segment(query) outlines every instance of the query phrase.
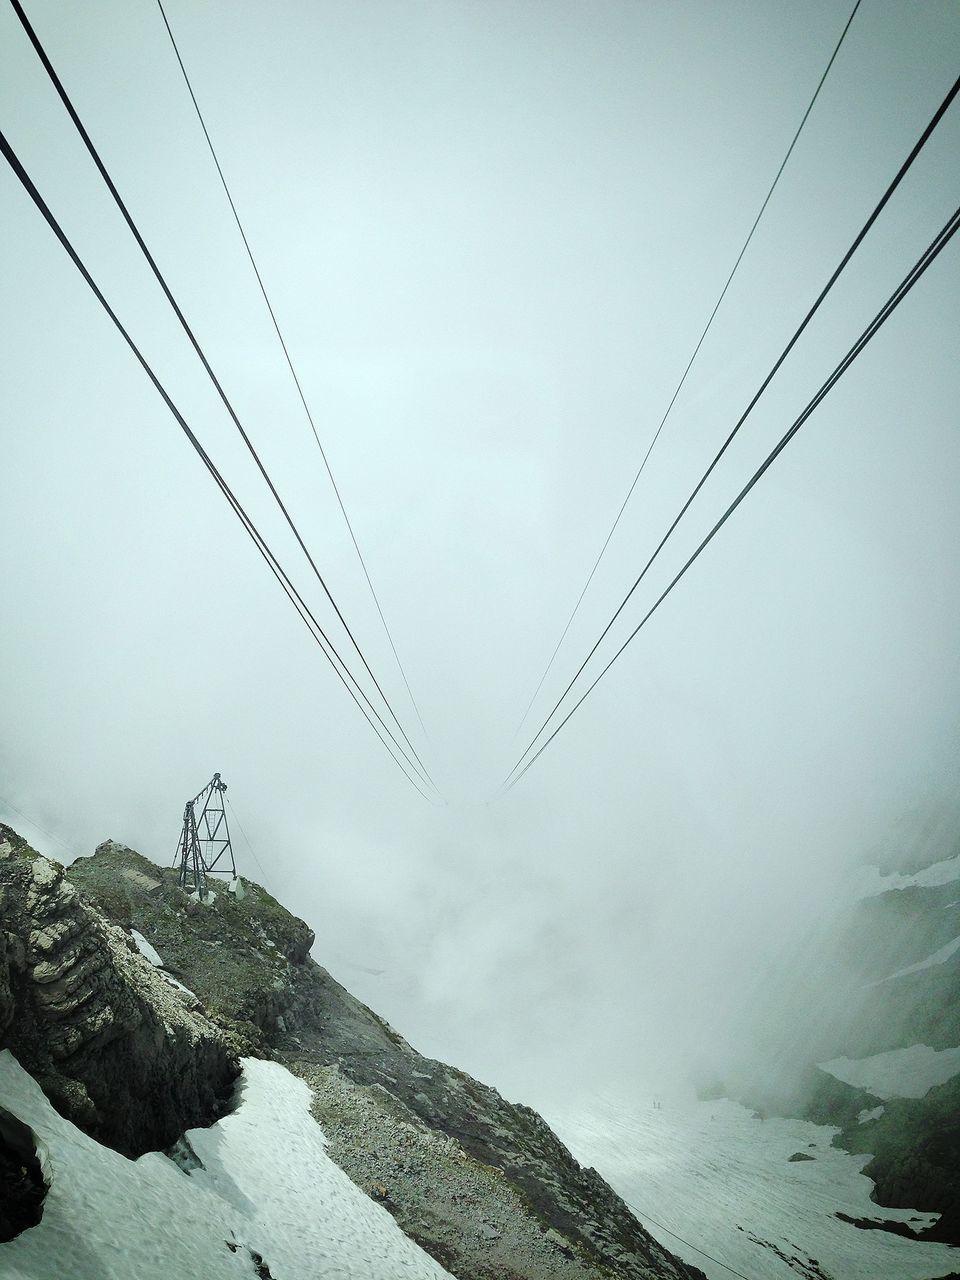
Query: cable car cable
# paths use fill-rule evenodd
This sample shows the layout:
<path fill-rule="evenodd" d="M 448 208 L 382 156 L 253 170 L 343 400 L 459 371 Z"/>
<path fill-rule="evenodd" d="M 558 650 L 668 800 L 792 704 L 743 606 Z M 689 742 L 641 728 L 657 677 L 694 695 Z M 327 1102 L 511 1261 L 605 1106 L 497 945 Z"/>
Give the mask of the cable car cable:
<path fill-rule="evenodd" d="M 569 712 L 512 781 L 505 782 L 504 788 L 508 790 L 515 786 L 566 724 L 648 621 L 752 489 L 794 437 L 802 426 L 903 300 L 960 227 L 960 206 L 946 224 L 829 377 L 716 523 L 638 624 Z"/>
<path fill-rule="evenodd" d="M 282 350 L 299 398 L 311 429 L 369 589 L 406 690 L 423 732 L 428 737 L 419 708 L 415 699 L 359 544 L 350 518 L 318 432 L 301 383 L 259 269 L 197 99 L 162 1 L 157 0 L 161 16 L 234 219 Z"/>
<path fill-rule="evenodd" d="M 217 392 L 294 536 L 403 738 L 429 784 L 436 787 L 403 727 L 326 583 L 295 523 L 290 515 L 256 449 L 240 421 L 189 324 L 174 297 L 101 158 L 32 26 L 19 0 L 9 0 L 70 117 L 153 273 Z"/>
<path fill-rule="evenodd" d="M 355 681 L 333 645 L 281 567 L 265 541 L 194 433 L 96 283 L 64 231 L 29 176 L 4 134 L 0 130 L 0 151 L 96 297 L 135 356 L 228 501 L 288 594 L 296 597 L 298 610 L 306 623 L 309 618 L 319 635 L 311 632 L 333 668 L 404 774 L 422 792 L 414 775 L 409 774 L 401 763 L 401 758 L 413 768 L 413 764 L 404 756 L 397 758 L 380 734 L 320 639 L 324 641 L 356 686 Z M 357 689 L 398 749 L 403 750 L 358 684 Z"/>
<path fill-rule="evenodd" d="M 765 391 L 830 292 L 843 271 L 887 204 L 960 91 L 960 77 L 958 77 L 938 108 L 823 288 L 704 473 L 584 660 L 505 779 L 504 785 L 521 766 L 577 681 L 629 601 L 684 515 L 698 495 Z"/>
<path fill-rule="evenodd" d="M 516 730 L 514 738 L 525 723 L 585 597 L 656 444 L 677 400 L 743 258 L 750 244 L 842 45 L 862 0 L 856 1 L 780 165 L 691 355 L 605 539 Z"/>

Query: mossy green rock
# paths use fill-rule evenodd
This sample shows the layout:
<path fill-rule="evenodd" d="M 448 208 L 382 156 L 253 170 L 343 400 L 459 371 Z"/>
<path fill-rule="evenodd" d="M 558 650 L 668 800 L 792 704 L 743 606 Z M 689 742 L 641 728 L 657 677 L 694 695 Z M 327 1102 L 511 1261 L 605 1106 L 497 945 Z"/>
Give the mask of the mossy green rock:
<path fill-rule="evenodd" d="M 68 877 L 84 896 L 114 921 L 145 936 L 161 955 L 165 969 L 195 993 L 210 1016 L 231 1022 L 245 1052 L 265 1051 L 271 1037 L 296 1025 L 304 995 L 295 980 L 308 957 L 315 936 L 306 924 L 285 910 L 264 888 L 245 880 L 242 898 L 229 892 L 225 882 L 211 880 L 207 903 L 199 902 L 179 889 L 175 868 L 160 869 L 139 854 L 112 840 L 100 844 L 92 857 L 79 859 L 68 869 Z"/>

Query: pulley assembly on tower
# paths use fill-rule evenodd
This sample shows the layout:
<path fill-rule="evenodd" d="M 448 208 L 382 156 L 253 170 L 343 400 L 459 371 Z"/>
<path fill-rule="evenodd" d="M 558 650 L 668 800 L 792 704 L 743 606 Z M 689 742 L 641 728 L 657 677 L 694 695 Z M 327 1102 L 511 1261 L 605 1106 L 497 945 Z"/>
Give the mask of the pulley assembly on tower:
<path fill-rule="evenodd" d="M 209 783 L 185 805 L 182 828 L 174 864 L 179 866 L 178 883 L 183 890 L 205 901 L 208 895 L 207 876 L 214 874 L 231 876 L 230 890 L 241 895 L 242 889 L 237 873 L 225 807 L 224 798 L 227 786 L 216 772 Z"/>

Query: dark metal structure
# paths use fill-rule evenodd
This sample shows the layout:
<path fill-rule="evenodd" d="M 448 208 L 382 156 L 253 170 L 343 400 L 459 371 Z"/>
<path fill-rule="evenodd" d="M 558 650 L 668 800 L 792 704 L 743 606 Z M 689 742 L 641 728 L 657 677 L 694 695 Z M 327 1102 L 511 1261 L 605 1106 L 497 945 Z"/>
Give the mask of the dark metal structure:
<path fill-rule="evenodd" d="M 224 803 L 224 794 L 228 787 L 216 772 L 209 783 L 185 805 L 182 828 L 174 864 L 180 867 L 178 882 L 181 888 L 203 899 L 207 893 L 207 875 L 222 874 L 236 878 L 236 868 Z"/>

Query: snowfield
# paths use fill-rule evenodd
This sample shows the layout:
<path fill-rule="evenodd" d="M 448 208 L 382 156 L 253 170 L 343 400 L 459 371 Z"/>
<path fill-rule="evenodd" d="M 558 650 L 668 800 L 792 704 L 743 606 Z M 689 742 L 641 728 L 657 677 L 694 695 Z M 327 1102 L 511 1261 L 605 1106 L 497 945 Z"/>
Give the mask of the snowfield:
<path fill-rule="evenodd" d="M 203 1167 L 189 1173 L 159 1152 L 132 1161 L 94 1142 L 54 1111 L 32 1079 L 6 1050 L 0 1054 L 1 1104 L 34 1131 L 49 1189 L 41 1223 L 0 1247 L 1 1280 L 171 1280 L 193 1275 L 208 1280 L 255 1280 L 258 1254 L 275 1280 L 441 1280 L 449 1274 L 402 1233 L 388 1213 L 362 1193 L 327 1156 L 322 1131 L 309 1114 L 310 1090 L 277 1063 L 245 1059 L 234 1112 L 208 1129 L 190 1130 L 186 1138 Z M 916 1242 L 878 1230 L 859 1230 L 834 1215 L 905 1222 L 920 1230 L 937 1215 L 878 1207 L 868 1198 L 873 1184 L 859 1172 L 870 1157 L 854 1156 L 829 1146 L 835 1130 L 796 1120 L 758 1119 L 734 1101 L 664 1103 L 661 1110 L 605 1094 L 588 1109 L 552 1112 L 546 1117 L 579 1161 L 597 1168 L 662 1244 L 716 1280 L 729 1280 L 729 1267 L 752 1280 L 926 1280 L 959 1270 L 960 1254 L 946 1245 Z M 790 1162 L 796 1152 L 814 1158 Z"/>
<path fill-rule="evenodd" d="M 960 1072 L 960 1048 L 950 1048 L 938 1051 L 924 1044 L 917 1044 L 904 1048 L 885 1052 L 862 1059 L 838 1058 L 818 1065 L 820 1069 L 841 1081 L 855 1087 L 865 1089 L 876 1097 L 887 1100 L 895 1098 L 922 1098 L 934 1087 L 944 1083 Z"/>
<path fill-rule="evenodd" d="M 884 874 L 877 865 L 862 868 L 862 878 L 859 887 L 859 897 L 870 897 L 892 890 L 902 889 L 914 886 L 923 887 L 937 887 L 960 879 L 960 855 L 931 865 L 914 874 L 906 875 L 895 873 Z"/>
<path fill-rule="evenodd" d="M 960 947 L 960 937 L 957 937 L 924 959 L 899 970 L 876 982 L 867 985 L 874 986 L 905 976 L 941 965 L 951 958 Z"/>
<path fill-rule="evenodd" d="M 0 1276 L 5 1280 L 172 1280 L 193 1275 L 208 1280 L 256 1280 L 255 1254 L 259 1254 L 275 1280 L 441 1280 L 449 1274 L 402 1233 L 388 1213 L 364 1195 L 326 1155 L 322 1131 L 309 1114 L 310 1094 L 307 1086 L 276 1063 L 244 1059 L 237 1110 L 208 1129 L 191 1130 L 186 1137 L 204 1167 L 188 1174 L 164 1155 L 150 1152 L 134 1162 L 90 1139 L 53 1110 L 38 1087 L 7 1050 L 0 1053 L 0 1098 L 4 1107 L 34 1131 L 49 1188 L 41 1222 L 0 1247 Z"/>
<path fill-rule="evenodd" d="M 879 1230 L 861 1230 L 834 1217 L 838 1210 L 852 1217 L 906 1222 L 918 1230 L 934 1222 L 937 1215 L 880 1207 L 869 1199 L 873 1183 L 860 1172 L 870 1156 L 853 1156 L 830 1145 L 835 1129 L 795 1120 L 757 1118 L 732 1100 L 663 1102 L 661 1109 L 607 1093 L 582 1109 L 543 1111 L 547 1120 L 581 1163 L 593 1165 L 629 1204 L 645 1227 L 666 1247 L 714 1280 L 730 1280 L 730 1268 L 751 1280 L 927 1280 L 960 1270 L 960 1252 L 946 1245 L 914 1241 Z M 711 1260 L 679 1240 L 677 1236 L 713 1256 Z M 814 1158 L 790 1162 L 796 1152 Z"/>

